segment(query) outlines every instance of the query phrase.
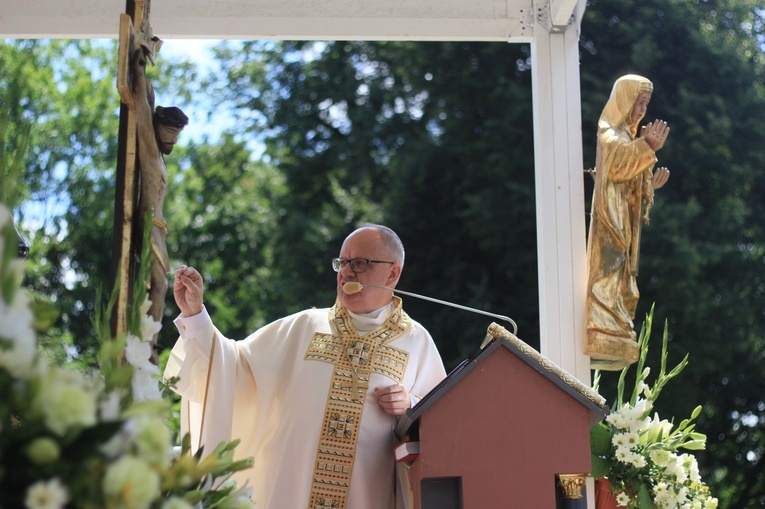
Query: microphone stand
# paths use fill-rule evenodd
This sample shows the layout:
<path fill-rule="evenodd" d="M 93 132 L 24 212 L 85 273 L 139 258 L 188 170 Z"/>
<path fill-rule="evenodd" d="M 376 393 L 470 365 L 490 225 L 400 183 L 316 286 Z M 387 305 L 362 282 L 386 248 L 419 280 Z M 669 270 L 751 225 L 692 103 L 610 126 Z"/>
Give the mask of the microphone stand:
<path fill-rule="evenodd" d="M 485 311 L 457 304 L 414 293 L 377 285 L 369 285 L 357 283 L 359 288 L 370 287 L 385 289 L 392 291 L 392 292 L 418 298 L 445 305 L 468 311 L 485 315 L 507 321 L 513 326 L 513 335 L 517 335 L 517 324 L 510 318 L 506 316 L 492 313 Z"/>

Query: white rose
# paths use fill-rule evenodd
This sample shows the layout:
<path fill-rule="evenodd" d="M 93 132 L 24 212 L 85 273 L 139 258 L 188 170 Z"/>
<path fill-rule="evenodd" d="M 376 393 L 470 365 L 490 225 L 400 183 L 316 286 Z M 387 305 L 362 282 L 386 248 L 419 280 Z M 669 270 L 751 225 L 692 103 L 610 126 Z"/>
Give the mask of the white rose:
<path fill-rule="evenodd" d="M 659 449 L 654 449 L 649 452 L 649 456 L 651 460 L 657 465 L 661 467 L 665 467 L 669 463 L 671 456 L 669 452 L 665 450 Z"/>
<path fill-rule="evenodd" d="M 108 467 L 103 482 L 103 489 L 108 501 L 118 507 L 129 507 L 133 509 L 146 509 L 150 507 L 153 501 L 160 496 L 160 479 L 158 474 L 145 462 L 137 458 L 124 456 Z"/>
<path fill-rule="evenodd" d="M 46 481 L 40 481 L 29 487 L 25 500 L 25 504 L 28 509 L 62 509 L 68 501 L 68 493 L 65 487 L 57 477 Z"/>
<path fill-rule="evenodd" d="M 138 457 L 150 464 L 155 465 L 163 469 L 167 467 L 171 460 L 171 447 L 172 435 L 164 420 L 157 417 L 146 416 L 135 419 L 138 432 L 134 439 Z"/>
<path fill-rule="evenodd" d="M 162 504 L 162 509 L 193 509 L 193 506 L 187 502 L 183 499 L 178 497 L 171 497 Z"/>
<path fill-rule="evenodd" d="M 96 423 L 97 406 L 95 395 L 86 389 L 86 382 L 78 372 L 56 369 L 51 369 L 42 380 L 41 391 L 36 403 L 43 415 L 47 426 L 58 435 L 64 435 L 69 429 L 89 426 Z"/>

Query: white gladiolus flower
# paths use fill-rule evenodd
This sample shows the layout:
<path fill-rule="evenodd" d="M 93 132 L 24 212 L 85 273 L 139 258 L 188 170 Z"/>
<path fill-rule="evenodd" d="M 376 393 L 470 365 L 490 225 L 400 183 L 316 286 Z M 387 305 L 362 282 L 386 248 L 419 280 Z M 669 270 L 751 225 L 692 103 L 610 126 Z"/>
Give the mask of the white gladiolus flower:
<path fill-rule="evenodd" d="M 645 445 L 648 443 L 655 443 L 660 437 L 665 438 L 671 434 L 673 426 L 668 420 L 659 420 L 659 415 L 655 413 L 652 420 L 649 421 L 646 427 L 647 429 L 641 440 L 641 444 Z"/>
<path fill-rule="evenodd" d="M 151 316 L 147 315 L 143 315 L 141 326 L 141 335 L 144 341 L 150 341 L 156 333 L 157 334 L 161 329 L 161 322 L 154 320 Z"/>
<path fill-rule="evenodd" d="M 144 301 L 140 308 L 140 316 L 142 317 L 140 334 L 143 341 L 150 341 L 153 337 L 153 336 L 161 330 L 161 323 L 147 314 L 152 304 L 152 303 L 147 297 Z"/>
<path fill-rule="evenodd" d="M 126 345 L 125 353 L 127 361 L 136 369 L 147 368 L 153 364 L 150 362 L 151 352 L 151 344 L 142 340 L 134 335 L 128 335 Z"/>
<path fill-rule="evenodd" d="M 638 399 L 634 406 L 626 409 L 626 415 L 628 422 L 628 430 L 637 432 L 649 422 L 645 417 L 651 409 L 652 403 L 644 399 Z"/>
<path fill-rule="evenodd" d="M 131 383 L 132 384 L 133 396 L 135 401 L 157 401 L 163 399 L 159 388 L 158 377 L 160 374 L 159 368 L 149 362 L 147 366 L 134 369 L 133 375 Z"/>
<path fill-rule="evenodd" d="M 28 509 L 62 509 L 69 500 L 68 493 L 65 487 L 57 477 L 46 481 L 40 481 L 30 486 L 26 494 L 25 504 Z"/>
<path fill-rule="evenodd" d="M 106 396 L 99 406 L 99 413 L 102 420 L 106 422 L 115 421 L 120 418 L 121 410 L 121 399 L 119 393 L 113 392 Z"/>
<path fill-rule="evenodd" d="M 19 378 L 27 377 L 32 375 L 31 370 L 36 356 L 37 346 L 36 335 L 32 325 L 33 317 L 29 302 L 29 296 L 26 291 L 19 289 L 14 294 L 13 302 L 9 307 L 0 297 L 0 338 L 10 343 L 0 347 L 0 368 L 4 368 L 13 376 Z"/>

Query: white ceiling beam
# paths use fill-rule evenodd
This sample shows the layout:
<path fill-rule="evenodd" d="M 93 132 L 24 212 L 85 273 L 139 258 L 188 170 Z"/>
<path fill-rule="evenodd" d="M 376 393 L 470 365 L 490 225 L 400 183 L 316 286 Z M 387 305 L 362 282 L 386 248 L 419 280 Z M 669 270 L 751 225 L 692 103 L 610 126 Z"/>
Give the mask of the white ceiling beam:
<path fill-rule="evenodd" d="M 153 0 L 151 4 L 151 21 L 154 33 L 162 39 L 240 39 L 429 40 L 468 40 L 526 42 L 533 40 L 533 0 L 386 0 L 261 0 L 257 2 L 249 0 Z M 79 0 L 75 3 L 58 0 L 0 0 L 0 38 L 52 38 L 71 39 L 94 38 L 115 38 L 118 32 L 119 16 L 124 10 L 124 2 L 112 0 Z"/>

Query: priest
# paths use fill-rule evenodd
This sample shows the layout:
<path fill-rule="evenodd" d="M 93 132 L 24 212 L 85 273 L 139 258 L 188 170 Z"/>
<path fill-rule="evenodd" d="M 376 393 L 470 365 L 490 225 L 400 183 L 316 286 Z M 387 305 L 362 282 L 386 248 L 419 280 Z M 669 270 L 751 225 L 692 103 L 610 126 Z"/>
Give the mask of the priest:
<path fill-rule="evenodd" d="M 240 439 L 237 457 L 254 457 L 254 468 L 238 473 L 239 484 L 247 482 L 254 490 L 253 500 L 260 509 L 294 509 L 307 508 L 388 509 L 408 506 L 410 495 L 405 468 L 394 469 L 395 421 L 445 377 L 444 365 L 428 331 L 404 312 L 401 298 L 392 295 L 404 267 L 404 248 L 398 236 L 386 226 L 367 224 L 350 233 L 332 264 L 337 274 L 337 300 L 331 308 L 305 310 L 268 324 L 240 342 L 228 339 L 214 326 L 203 304 L 203 278 L 196 269 L 182 265 L 176 272 L 174 295 L 182 314 L 175 321 L 181 336 L 173 349 L 164 378 L 179 377 L 175 389 L 182 397 L 182 432 L 191 432 L 193 449 L 213 450 L 223 440 Z M 349 282 L 363 285 L 361 292 L 347 293 L 342 288 Z"/>

